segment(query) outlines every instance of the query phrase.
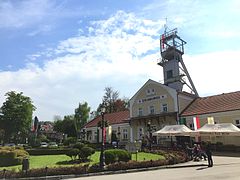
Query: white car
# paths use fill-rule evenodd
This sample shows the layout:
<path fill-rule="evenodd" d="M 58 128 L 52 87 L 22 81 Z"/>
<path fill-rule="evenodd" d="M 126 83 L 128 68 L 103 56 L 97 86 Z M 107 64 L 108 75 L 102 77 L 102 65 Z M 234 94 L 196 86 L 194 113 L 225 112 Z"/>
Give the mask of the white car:
<path fill-rule="evenodd" d="M 55 142 L 50 142 L 48 147 L 58 147 L 57 143 Z"/>
<path fill-rule="evenodd" d="M 40 147 L 45 147 L 43 148 L 48 147 L 48 143 L 44 142 L 41 142 Z"/>

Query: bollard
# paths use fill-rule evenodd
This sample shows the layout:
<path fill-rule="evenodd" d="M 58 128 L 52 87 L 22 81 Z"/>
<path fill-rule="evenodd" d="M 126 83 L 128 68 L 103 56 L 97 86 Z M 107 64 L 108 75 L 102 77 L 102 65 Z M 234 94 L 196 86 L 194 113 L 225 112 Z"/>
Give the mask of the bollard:
<path fill-rule="evenodd" d="M 47 176 L 48 167 L 46 165 L 45 170 L 45 176 Z"/>
<path fill-rule="evenodd" d="M 25 174 L 26 175 L 29 169 L 29 159 L 28 158 L 24 158 L 22 162 L 22 170 Z"/>
<path fill-rule="evenodd" d="M 6 178 L 6 171 L 8 170 L 4 169 L 3 170 L 3 176 L 5 180 Z"/>

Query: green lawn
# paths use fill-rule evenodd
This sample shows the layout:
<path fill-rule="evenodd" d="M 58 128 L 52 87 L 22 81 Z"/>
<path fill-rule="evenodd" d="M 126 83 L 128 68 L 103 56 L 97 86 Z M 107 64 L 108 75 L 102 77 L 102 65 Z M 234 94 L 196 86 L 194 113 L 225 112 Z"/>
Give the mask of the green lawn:
<path fill-rule="evenodd" d="M 70 166 L 66 164 L 70 159 L 68 156 L 64 155 L 45 155 L 41 156 L 30 156 L 30 168 L 39 168 L 49 166 L 47 167 L 58 166 Z M 138 153 L 137 154 L 137 159 L 138 161 L 151 160 L 163 159 L 165 158 L 159 155 L 148 153 L 140 152 Z M 99 151 L 97 152 L 91 156 L 91 160 L 90 164 L 94 164 L 99 162 L 99 160 L 100 152 Z M 4 169 L 4 168 L 8 170 L 13 170 L 17 171 L 21 170 L 21 165 L 17 165 L 19 166 L 1 167 L 0 166 L 0 170 Z M 132 160 L 136 160 L 136 154 L 132 154 Z"/>

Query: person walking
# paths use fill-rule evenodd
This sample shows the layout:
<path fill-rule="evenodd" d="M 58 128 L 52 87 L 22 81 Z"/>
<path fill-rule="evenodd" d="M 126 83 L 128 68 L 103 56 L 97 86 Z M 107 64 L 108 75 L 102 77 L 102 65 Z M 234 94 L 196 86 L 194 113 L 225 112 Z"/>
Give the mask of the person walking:
<path fill-rule="evenodd" d="M 206 153 L 208 161 L 208 167 L 212 167 L 213 165 L 212 155 L 211 146 L 209 142 L 206 147 Z"/>

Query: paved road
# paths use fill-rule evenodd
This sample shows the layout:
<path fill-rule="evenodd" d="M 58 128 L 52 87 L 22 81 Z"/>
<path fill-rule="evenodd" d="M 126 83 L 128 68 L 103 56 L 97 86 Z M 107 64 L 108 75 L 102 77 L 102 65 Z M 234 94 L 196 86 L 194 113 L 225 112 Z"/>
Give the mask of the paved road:
<path fill-rule="evenodd" d="M 193 179 L 200 180 L 240 180 L 240 157 L 232 157 L 214 156 L 213 158 L 214 162 L 214 166 L 211 168 L 206 167 L 208 166 L 188 167 L 163 169 L 148 171 L 122 174 L 106 175 L 75 178 L 71 180 L 161 180 L 159 179 L 166 180 L 195 180 Z M 207 164 L 206 160 L 201 162 L 188 162 L 187 165 L 200 164 Z"/>

